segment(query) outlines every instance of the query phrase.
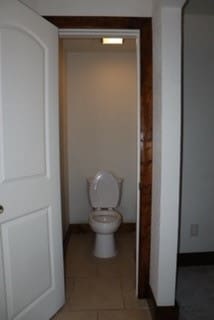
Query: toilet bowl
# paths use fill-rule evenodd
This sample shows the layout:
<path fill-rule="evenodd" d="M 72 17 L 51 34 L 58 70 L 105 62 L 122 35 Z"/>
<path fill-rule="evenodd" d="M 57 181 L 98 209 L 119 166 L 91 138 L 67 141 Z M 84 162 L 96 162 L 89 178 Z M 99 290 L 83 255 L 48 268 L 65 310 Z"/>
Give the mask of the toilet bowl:
<path fill-rule="evenodd" d="M 115 210 L 119 204 L 121 195 L 122 179 L 114 177 L 110 172 L 104 171 L 99 171 L 94 178 L 88 178 L 88 189 L 89 201 L 93 209 L 93 210 L 89 215 L 89 224 L 91 228 L 96 234 L 93 254 L 97 257 L 102 258 L 109 258 L 115 256 L 117 253 L 117 251 L 115 243 L 114 234 L 118 229 L 120 225 L 122 220 L 122 216 L 119 212 Z"/>

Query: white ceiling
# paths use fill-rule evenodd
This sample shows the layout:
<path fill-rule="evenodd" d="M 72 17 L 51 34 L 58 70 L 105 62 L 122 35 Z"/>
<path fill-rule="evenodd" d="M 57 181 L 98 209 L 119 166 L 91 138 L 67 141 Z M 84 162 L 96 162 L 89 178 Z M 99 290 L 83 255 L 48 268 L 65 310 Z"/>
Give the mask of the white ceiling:
<path fill-rule="evenodd" d="M 187 5 L 186 6 L 184 10 L 184 13 L 191 14 L 201 14 L 210 15 L 214 15 L 214 0 L 189 0 Z"/>
<path fill-rule="evenodd" d="M 101 38 L 76 38 L 70 39 L 65 38 L 64 40 L 63 38 L 63 44 L 64 48 L 66 51 L 79 52 L 95 52 L 99 51 L 104 52 L 132 52 L 136 51 L 136 40 L 134 39 L 124 39 L 124 41 L 123 45 L 102 45 L 101 40 Z"/>

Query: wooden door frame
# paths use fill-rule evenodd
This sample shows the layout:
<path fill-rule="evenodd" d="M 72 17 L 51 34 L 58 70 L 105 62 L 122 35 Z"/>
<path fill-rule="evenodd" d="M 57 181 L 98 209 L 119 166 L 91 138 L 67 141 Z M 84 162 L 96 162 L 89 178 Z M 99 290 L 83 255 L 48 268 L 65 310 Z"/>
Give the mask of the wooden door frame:
<path fill-rule="evenodd" d="M 140 109 L 140 122 L 141 150 L 140 171 L 141 182 L 139 187 L 140 189 L 140 194 L 139 245 L 139 274 L 138 297 L 143 298 L 147 297 L 149 293 L 149 280 L 150 258 L 151 219 L 151 201 L 152 179 L 152 18 L 128 17 L 88 17 L 84 16 L 80 17 L 76 16 L 45 16 L 45 18 L 59 28 L 64 29 L 108 29 L 139 30 L 140 34 Z"/>

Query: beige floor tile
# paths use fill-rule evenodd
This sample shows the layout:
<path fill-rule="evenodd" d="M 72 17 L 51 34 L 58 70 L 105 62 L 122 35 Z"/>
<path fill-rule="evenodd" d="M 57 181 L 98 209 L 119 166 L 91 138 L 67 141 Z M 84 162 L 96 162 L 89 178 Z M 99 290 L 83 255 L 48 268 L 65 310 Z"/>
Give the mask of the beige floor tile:
<path fill-rule="evenodd" d="M 100 320 L 152 320 L 150 313 L 148 310 L 120 310 L 118 311 L 99 311 L 98 318 Z"/>
<path fill-rule="evenodd" d="M 101 276 L 112 276 L 125 277 L 125 276 L 129 277 L 135 274 L 135 263 L 134 259 L 131 259 L 127 257 L 126 258 L 124 257 L 119 253 L 117 257 L 110 259 L 103 259 L 98 263 L 97 264 L 97 274 Z"/>
<path fill-rule="evenodd" d="M 118 254 L 116 257 L 109 259 L 101 259 L 94 257 L 92 253 L 93 247 L 93 234 L 88 234 L 76 234 L 72 235 L 71 240 L 68 246 L 68 250 L 65 263 L 66 267 L 66 304 L 57 316 L 56 320 L 68 320 L 71 315 L 73 320 L 79 319 L 83 320 L 85 319 L 108 320 L 133 319 L 150 320 L 149 313 L 149 308 L 146 300 L 138 300 L 135 296 L 135 233 L 125 233 L 117 236 Z M 99 311 L 99 319 L 97 312 Z M 64 313 L 64 318 L 61 317 Z"/>
<path fill-rule="evenodd" d="M 66 277 L 88 277 L 95 276 L 96 274 L 96 260 L 92 254 L 92 249 L 93 245 L 92 236 L 91 234 L 76 234 L 72 235 L 68 246 L 68 250 L 65 261 L 65 269 Z"/>
<path fill-rule="evenodd" d="M 70 299 L 72 291 L 74 290 L 75 279 L 74 278 L 66 277 L 65 280 L 65 292 L 66 302 L 69 298 Z"/>
<path fill-rule="evenodd" d="M 92 252 L 94 238 L 92 233 L 87 233 L 85 234 L 73 234 L 70 239 L 67 250 L 67 257 L 71 257 L 82 256 L 90 256 Z"/>
<path fill-rule="evenodd" d="M 120 234 L 117 235 L 116 239 L 118 246 L 121 251 L 121 252 L 125 252 L 129 255 L 131 255 L 135 256 L 135 248 L 136 238 L 135 233 L 131 232 L 130 233 L 126 233 Z"/>
<path fill-rule="evenodd" d="M 149 307 L 146 299 L 137 299 L 134 291 L 129 291 L 123 294 L 125 295 L 123 297 L 124 301 L 124 305 L 125 309 L 149 309 Z"/>
<path fill-rule="evenodd" d="M 74 289 L 72 290 L 70 299 L 68 301 L 67 307 L 72 310 L 88 310 L 111 309 L 120 309 L 124 307 L 123 303 L 122 294 L 120 283 L 120 280 L 116 278 L 93 277 L 95 278 L 90 278 L 76 278 L 75 281 Z"/>
<path fill-rule="evenodd" d="M 123 277 L 133 277 L 133 275 L 135 275 L 136 270 L 136 266 L 134 261 L 126 259 L 125 261 L 122 260 L 120 265 L 121 275 Z"/>
<path fill-rule="evenodd" d="M 97 312 L 91 311 L 75 311 L 73 312 L 63 311 L 58 314 L 56 320 L 97 320 Z"/>
<path fill-rule="evenodd" d="M 94 240 L 94 238 L 93 234 L 89 233 L 85 234 L 76 234 L 72 235 L 68 245 L 67 253 L 68 251 L 68 256 L 72 256 L 81 255 L 81 254 L 85 256 L 85 255 L 90 256 L 92 252 Z"/>
<path fill-rule="evenodd" d="M 138 299 L 136 296 L 135 281 L 134 277 L 124 277 L 126 278 L 122 278 L 121 283 L 122 292 L 124 304 L 124 308 L 127 309 L 141 309 L 146 308 L 148 309 L 149 307 L 146 299 Z"/>
<path fill-rule="evenodd" d="M 118 259 L 114 258 L 110 259 L 100 259 L 100 262 L 97 263 L 97 272 L 98 276 L 109 277 L 115 277 L 115 276 L 119 277 L 121 274 L 121 264 L 120 264 Z"/>
<path fill-rule="evenodd" d="M 91 261 L 90 260 L 88 257 L 84 256 L 75 256 L 77 257 L 73 257 L 66 260 L 66 277 L 91 277 L 96 276 L 97 272 L 97 267 L 95 262 Z"/>
<path fill-rule="evenodd" d="M 123 292 L 127 292 L 131 290 L 135 291 L 136 285 L 136 280 L 135 273 L 130 274 L 129 276 L 123 275 L 121 279 L 121 284 L 122 290 Z"/>

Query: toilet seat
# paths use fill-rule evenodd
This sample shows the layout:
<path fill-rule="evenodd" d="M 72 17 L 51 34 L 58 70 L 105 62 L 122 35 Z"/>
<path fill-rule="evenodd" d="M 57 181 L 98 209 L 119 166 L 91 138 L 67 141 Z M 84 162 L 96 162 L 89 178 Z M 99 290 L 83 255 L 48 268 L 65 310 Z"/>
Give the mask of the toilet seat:
<path fill-rule="evenodd" d="M 111 223 L 115 221 L 115 219 L 121 219 L 121 214 L 114 210 L 96 210 L 92 212 L 91 213 L 91 218 L 95 220 L 96 222 L 101 223 Z"/>
<path fill-rule="evenodd" d="M 100 234 L 112 234 L 117 230 L 121 223 L 122 218 L 119 212 L 112 210 L 94 210 L 96 211 L 92 211 L 89 215 L 89 223 L 92 228 L 92 230 Z"/>

